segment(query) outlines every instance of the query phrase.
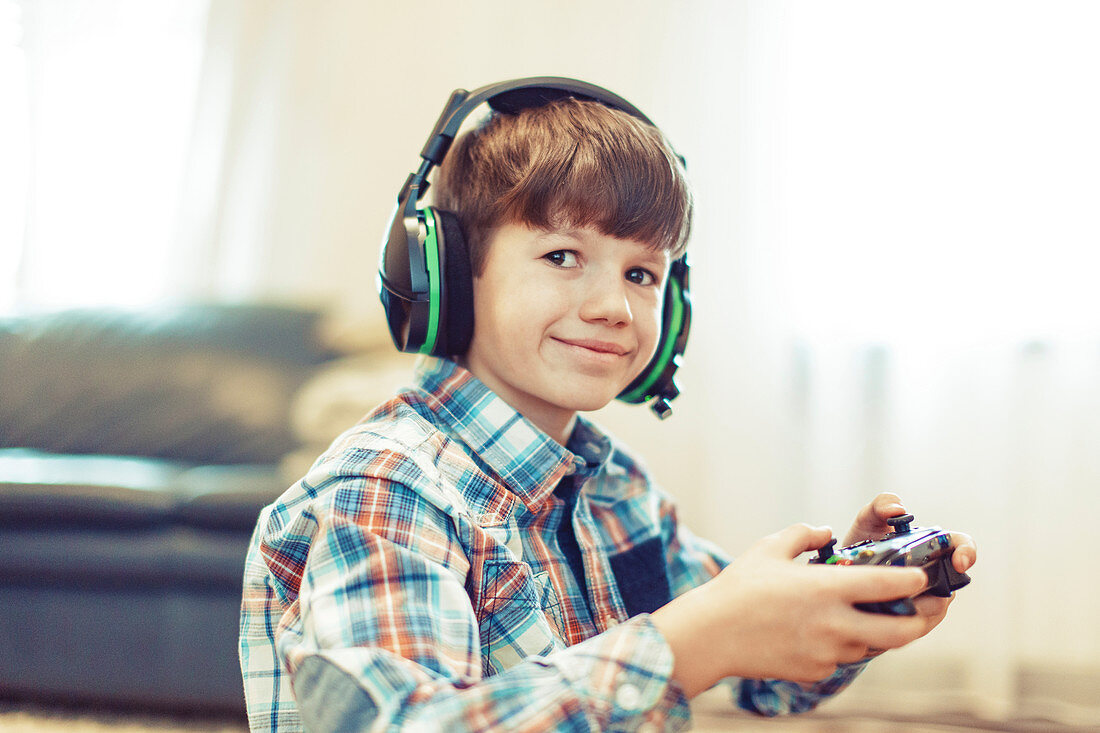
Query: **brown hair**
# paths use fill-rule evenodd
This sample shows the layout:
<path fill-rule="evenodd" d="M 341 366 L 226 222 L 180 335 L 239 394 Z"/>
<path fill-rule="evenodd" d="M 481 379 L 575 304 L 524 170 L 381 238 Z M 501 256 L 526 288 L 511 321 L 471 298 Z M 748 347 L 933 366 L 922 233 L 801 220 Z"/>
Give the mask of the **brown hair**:
<path fill-rule="evenodd" d="M 607 236 L 644 242 L 678 257 L 683 253 L 690 233 L 693 201 L 683 166 L 660 131 L 629 114 L 595 102 L 566 98 L 540 107 L 522 110 L 517 114 L 492 113 L 482 125 L 458 137 L 440 167 L 432 188 L 435 206 L 456 214 L 466 237 L 474 275 L 482 273 L 487 238 L 495 227 L 512 222 L 536 228 L 590 227 Z"/>

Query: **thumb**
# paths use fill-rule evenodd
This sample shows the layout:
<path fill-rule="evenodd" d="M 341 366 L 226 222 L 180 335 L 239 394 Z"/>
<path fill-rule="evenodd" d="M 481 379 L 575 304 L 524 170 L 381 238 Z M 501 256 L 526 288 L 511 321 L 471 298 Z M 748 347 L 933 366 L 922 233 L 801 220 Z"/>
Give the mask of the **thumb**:
<path fill-rule="evenodd" d="M 832 538 L 832 530 L 828 527 L 813 527 L 804 523 L 799 523 L 767 536 L 757 543 L 757 549 L 762 553 L 772 557 L 784 559 L 793 559 L 805 552 L 818 549 Z"/>

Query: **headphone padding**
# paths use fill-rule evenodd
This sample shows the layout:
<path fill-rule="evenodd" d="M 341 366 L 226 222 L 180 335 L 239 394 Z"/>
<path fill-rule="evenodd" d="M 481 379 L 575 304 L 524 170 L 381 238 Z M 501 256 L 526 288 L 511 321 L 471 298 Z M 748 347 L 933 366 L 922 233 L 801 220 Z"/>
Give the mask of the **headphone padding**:
<path fill-rule="evenodd" d="M 442 230 L 445 250 L 443 254 L 443 290 L 446 302 L 445 313 L 445 332 L 435 353 L 440 356 L 448 356 L 464 354 L 468 348 L 473 334 L 473 290 L 470 258 L 465 238 L 456 215 L 451 212 L 433 208 L 438 224 Z"/>

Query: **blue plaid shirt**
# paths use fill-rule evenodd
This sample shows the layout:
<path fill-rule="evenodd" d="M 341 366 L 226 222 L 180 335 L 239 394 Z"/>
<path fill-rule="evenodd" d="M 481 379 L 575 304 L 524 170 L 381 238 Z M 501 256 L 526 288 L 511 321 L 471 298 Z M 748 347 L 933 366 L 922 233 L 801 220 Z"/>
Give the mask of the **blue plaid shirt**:
<path fill-rule="evenodd" d="M 691 719 L 686 699 L 672 679 L 673 654 L 648 615 L 670 599 L 712 578 L 728 562 L 719 550 L 695 537 L 678 523 L 673 503 L 651 483 L 638 461 L 582 417 L 565 448 L 537 429 L 469 373 L 450 361 L 431 359 L 420 365 L 417 387 L 401 393 L 337 439 L 304 477 L 260 515 L 246 563 L 239 649 L 251 729 L 264 731 L 385 729 L 476 730 L 595 730 L 680 729 Z M 848 683 L 862 667 L 856 664 L 809 689 L 784 681 L 732 680 L 738 705 L 766 715 L 807 710 Z M 565 504 L 553 490 L 567 476 L 579 487 L 573 521 L 586 581 L 587 599 L 557 541 Z"/>

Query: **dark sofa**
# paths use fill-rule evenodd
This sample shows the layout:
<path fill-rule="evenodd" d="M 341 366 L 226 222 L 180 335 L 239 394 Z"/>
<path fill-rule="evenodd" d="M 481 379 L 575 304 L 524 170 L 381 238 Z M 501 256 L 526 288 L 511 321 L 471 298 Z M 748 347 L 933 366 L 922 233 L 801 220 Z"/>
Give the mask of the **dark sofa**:
<path fill-rule="evenodd" d="M 244 711 L 236 644 L 243 558 L 259 510 L 282 492 L 289 482 L 278 462 L 297 447 L 288 419 L 292 397 L 313 373 L 334 356 L 318 341 L 318 312 L 278 306 L 188 305 L 139 312 L 84 310 L 0 320 L 0 664 L 0 697 L 237 713 Z"/>

